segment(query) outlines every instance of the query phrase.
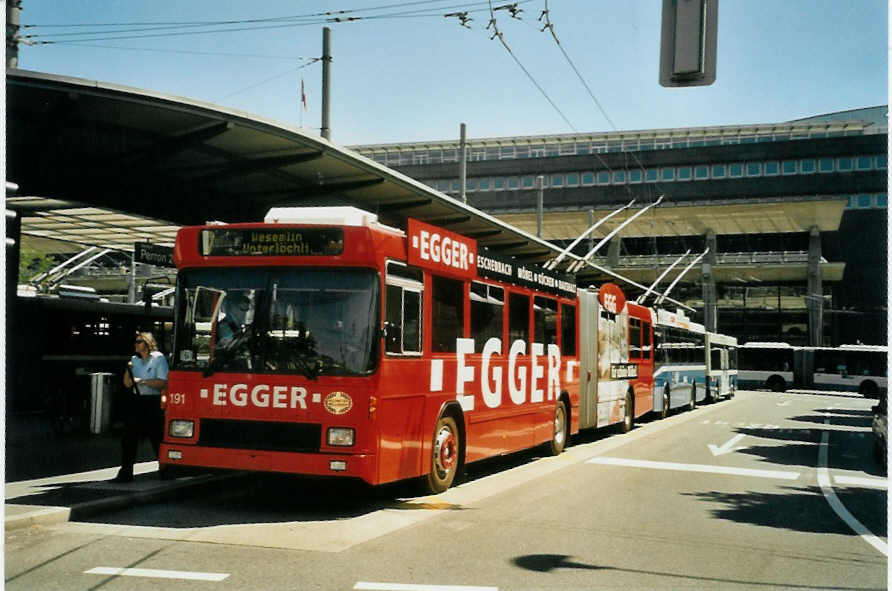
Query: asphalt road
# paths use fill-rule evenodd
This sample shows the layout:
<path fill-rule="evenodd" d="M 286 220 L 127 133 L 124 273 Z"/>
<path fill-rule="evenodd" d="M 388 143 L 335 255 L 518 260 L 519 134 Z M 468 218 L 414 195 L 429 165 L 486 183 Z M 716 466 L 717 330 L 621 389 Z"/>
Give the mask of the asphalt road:
<path fill-rule="evenodd" d="M 858 589 L 887 587 L 887 487 L 871 454 L 870 401 L 850 396 L 742 392 L 734 399 L 638 424 L 628 435 L 607 431 L 582 435 L 558 458 L 546 458 L 533 451 L 472 466 L 465 482 L 437 497 L 412 497 L 408 486 L 373 490 L 357 485 L 261 476 L 236 480 L 207 496 L 132 508 L 81 522 L 10 530 L 5 537 L 5 580 L 7 589 L 282 589 L 368 589 L 468 591 L 486 589 Z"/>

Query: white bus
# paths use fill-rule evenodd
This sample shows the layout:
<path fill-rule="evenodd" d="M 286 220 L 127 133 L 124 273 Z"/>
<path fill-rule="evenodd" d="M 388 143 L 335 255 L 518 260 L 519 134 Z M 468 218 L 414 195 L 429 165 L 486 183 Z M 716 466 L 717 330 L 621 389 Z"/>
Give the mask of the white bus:
<path fill-rule="evenodd" d="M 795 347 L 785 343 L 764 343 L 754 342 L 745 344 L 739 348 L 739 387 L 768 388 L 776 392 L 794 388 L 848 391 L 857 392 L 869 398 L 877 398 L 887 391 L 887 369 L 888 347 L 869 345 L 844 345 L 837 347 Z"/>

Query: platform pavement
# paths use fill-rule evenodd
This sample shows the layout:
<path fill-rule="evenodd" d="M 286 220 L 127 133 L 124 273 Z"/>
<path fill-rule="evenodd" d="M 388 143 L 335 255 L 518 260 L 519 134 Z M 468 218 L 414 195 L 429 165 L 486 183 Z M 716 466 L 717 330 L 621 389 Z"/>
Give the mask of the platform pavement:
<path fill-rule="evenodd" d="M 133 483 L 113 483 L 120 461 L 120 426 L 102 434 L 92 434 L 85 427 L 76 424 L 61 432 L 52 429 L 48 417 L 42 413 L 6 413 L 5 436 L 4 524 L 6 529 L 78 519 L 102 512 L 173 497 L 189 488 L 226 477 L 212 474 L 162 481 L 158 476 L 158 465 L 148 441 L 141 441 L 138 450 Z"/>

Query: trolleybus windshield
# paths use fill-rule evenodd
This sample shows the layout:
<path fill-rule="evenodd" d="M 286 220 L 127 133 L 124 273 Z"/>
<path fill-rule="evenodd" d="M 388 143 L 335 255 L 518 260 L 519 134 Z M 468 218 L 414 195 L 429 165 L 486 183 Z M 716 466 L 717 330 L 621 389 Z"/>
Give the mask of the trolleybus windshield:
<path fill-rule="evenodd" d="M 207 374 L 219 372 L 300 374 L 312 378 L 322 375 L 353 376 L 368 374 L 376 368 L 378 356 L 379 294 L 379 276 L 375 271 L 355 269 L 235 268 L 182 270 L 178 277 L 176 338 L 173 369 L 202 371 Z"/>

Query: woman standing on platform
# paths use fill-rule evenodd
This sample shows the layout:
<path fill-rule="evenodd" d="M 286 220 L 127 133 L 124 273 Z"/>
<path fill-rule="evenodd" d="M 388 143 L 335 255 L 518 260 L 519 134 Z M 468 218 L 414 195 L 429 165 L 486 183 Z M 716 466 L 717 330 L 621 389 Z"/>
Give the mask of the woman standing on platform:
<path fill-rule="evenodd" d="M 137 333 L 134 343 L 135 353 L 124 372 L 123 385 L 131 392 L 126 396 L 125 421 L 125 428 L 122 440 L 122 460 L 121 467 L 114 481 L 119 482 L 129 482 L 133 480 L 133 467 L 139 442 L 144 437 L 148 437 L 157 456 L 162 436 L 164 415 L 160 405 L 161 392 L 167 386 L 168 366 L 166 358 L 157 348 L 156 341 L 150 332 Z"/>

